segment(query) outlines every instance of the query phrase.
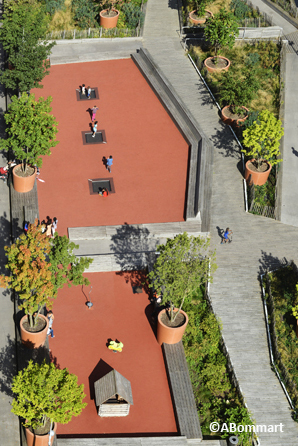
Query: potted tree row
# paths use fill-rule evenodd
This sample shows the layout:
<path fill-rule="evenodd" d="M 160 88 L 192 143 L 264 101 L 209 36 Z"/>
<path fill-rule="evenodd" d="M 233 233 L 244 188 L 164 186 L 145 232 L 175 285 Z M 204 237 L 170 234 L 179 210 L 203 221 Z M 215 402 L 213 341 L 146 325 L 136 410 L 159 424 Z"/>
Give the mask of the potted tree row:
<path fill-rule="evenodd" d="M 51 154 L 51 148 L 56 146 L 58 143 L 55 138 L 58 131 L 56 119 L 50 113 L 51 109 L 50 105 L 52 98 L 43 99 L 41 96 L 36 102 L 34 94 L 30 95 L 23 93 L 19 98 L 13 95 L 11 104 L 9 104 L 7 113 L 4 116 L 5 121 L 8 126 L 6 130 L 8 137 L 0 140 L 0 148 L 6 151 L 12 151 L 15 158 L 22 162 L 13 168 L 13 184 L 16 191 L 21 193 L 30 191 L 34 185 L 37 169 L 42 166 L 42 156 Z"/>
<path fill-rule="evenodd" d="M 13 379 L 12 391 L 15 395 L 12 405 L 12 412 L 24 420 L 22 423 L 26 430 L 27 446 L 45 446 L 52 445 L 54 437 L 57 427 L 57 423 L 66 424 L 71 421 L 72 417 L 80 415 L 86 404 L 82 402 L 85 397 L 83 384 L 79 385 L 77 376 L 70 374 L 66 368 L 60 370 L 52 363 L 47 364 L 45 361 L 41 364 L 34 363 L 31 359 L 26 368 L 20 371 Z"/>
<path fill-rule="evenodd" d="M 150 283 L 149 287 L 154 288 L 157 294 L 163 294 L 163 301 L 167 308 L 161 310 L 158 316 L 157 335 L 157 340 L 160 345 L 163 343 L 174 344 L 181 340 L 188 322 L 187 314 L 182 309 L 184 303 L 191 301 L 193 293 L 200 285 L 205 284 L 208 280 L 212 282 L 212 275 L 216 268 L 215 261 L 215 252 L 210 249 L 210 238 L 189 236 L 185 232 L 178 235 L 172 239 L 168 239 L 165 245 L 159 245 L 157 249 L 157 258 L 152 270 L 148 275 Z"/>
<path fill-rule="evenodd" d="M 56 232 L 54 239 L 48 238 L 36 220 L 35 224 L 30 224 L 27 235 L 22 234 L 15 243 L 5 248 L 7 259 L 7 266 L 11 275 L 0 275 L 0 286 L 11 288 L 18 294 L 20 301 L 19 309 L 24 310 L 25 315 L 20 322 L 20 326 L 22 342 L 29 348 L 37 348 L 44 344 L 47 335 L 48 321 L 41 313 L 45 305 L 49 311 L 53 305 L 53 299 L 57 297 L 58 289 L 63 287 L 65 283 L 69 285 L 89 285 L 89 281 L 83 275 L 84 270 L 89 267 L 93 259 L 82 257 L 78 259 L 73 253 L 73 249 L 79 248 L 65 236 L 61 237 Z"/>
<path fill-rule="evenodd" d="M 273 113 L 267 110 L 263 110 L 258 114 L 257 118 L 247 129 L 243 131 L 243 143 L 244 147 L 243 151 L 245 155 L 252 158 L 246 162 L 245 174 L 245 178 L 250 184 L 253 183 L 259 186 L 265 184 L 268 179 L 272 166 L 277 164 L 283 160 L 279 158 L 280 154 L 279 144 L 284 132 L 281 121 L 275 117 Z"/>

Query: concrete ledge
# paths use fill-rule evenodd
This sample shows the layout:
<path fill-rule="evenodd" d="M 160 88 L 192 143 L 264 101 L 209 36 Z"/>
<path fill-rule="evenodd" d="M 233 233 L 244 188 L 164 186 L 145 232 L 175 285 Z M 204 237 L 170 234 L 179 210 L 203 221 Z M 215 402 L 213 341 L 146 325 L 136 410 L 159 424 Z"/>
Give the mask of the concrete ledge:
<path fill-rule="evenodd" d="M 167 111 L 178 127 L 190 146 L 188 182 L 186 212 L 186 221 L 195 219 L 202 224 L 202 231 L 209 231 L 210 223 L 210 202 L 212 187 L 212 179 L 213 149 L 200 127 L 186 106 L 176 93 L 173 87 L 161 71 L 154 62 L 147 50 L 141 48 L 136 54 L 132 54 L 132 58 L 164 106 Z"/>

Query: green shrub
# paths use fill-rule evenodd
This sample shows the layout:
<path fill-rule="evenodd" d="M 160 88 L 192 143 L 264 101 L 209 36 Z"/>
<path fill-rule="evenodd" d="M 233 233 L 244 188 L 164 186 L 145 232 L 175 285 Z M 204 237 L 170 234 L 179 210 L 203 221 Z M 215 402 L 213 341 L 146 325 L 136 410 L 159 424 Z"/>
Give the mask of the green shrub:
<path fill-rule="evenodd" d="M 52 17 L 56 11 L 61 10 L 64 6 L 64 0 L 45 0 L 45 11 L 51 15 Z"/>
<path fill-rule="evenodd" d="M 184 347 L 195 398 L 203 435 L 210 435 L 210 422 L 216 420 L 219 424 L 231 422 L 235 422 L 238 424 L 253 424 L 248 411 L 243 405 L 236 390 L 232 384 L 227 367 L 227 361 L 221 346 L 221 336 L 219 324 L 214 314 L 212 313 L 204 296 L 204 287 L 199 287 L 192 297 L 192 301 L 185 304 L 184 309 L 188 315 L 189 321 L 183 340 Z M 243 446 L 248 446 L 251 434 L 244 432 L 241 438 Z M 230 435 L 226 432 L 222 432 L 222 437 L 225 438 Z"/>
<path fill-rule="evenodd" d="M 139 6 L 133 3 L 127 3 L 123 5 L 121 9 L 125 16 L 125 19 L 127 27 L 133 29 L 137 28 L 137 27 L 140 21 L 140 26 L 142 26 L 144 22 L 144 14 Z"/>
<path fill-rule="evenodd" d="M 250 16 L 250 12 L 251 8 L 244 2 L 241 0 L 231 0 L 230 7 L 230 9 L 234 14 L 237 19 L 242 19 L 246 18 Z"/>
<path fill-rule="evenodd" d="M 78 27 L 82 29 L 93 28 L 99 26 L 96 19 L 98 15 L 95 4 L 92 0 L 72 0 L 72 10 L 75 21 Z"/>
<path fill-rule="evenodd" d="M 245 62 L 248 67 L 254 67 L 258 65 L 260 61 L 260 55 L 257 53 L 249 53 L 246 58 Z"/>

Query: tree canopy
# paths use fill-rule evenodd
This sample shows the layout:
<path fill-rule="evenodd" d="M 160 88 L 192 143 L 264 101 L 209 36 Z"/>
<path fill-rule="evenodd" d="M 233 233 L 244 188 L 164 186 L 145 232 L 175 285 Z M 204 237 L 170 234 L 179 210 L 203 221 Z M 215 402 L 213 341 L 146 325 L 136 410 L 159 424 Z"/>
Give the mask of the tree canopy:
<path fill-rule="evenodd" d="M 49 64 L 47 60 L 55 43 L 51 43 L 45 40 L 45 37 L 48 25 L 48 18 L 45 11 L 45 6 L 40 2 L 36 0 L 11 0 L 5 3 L 5 5 L 0 32 L 0 39 L 7 56 L 7 60 L 9 67 L 4 72 L 0 74 L 0 80 L 7 88 L 18 89 L 22 92 L 29 91 L 34 87 L 42 88 L 43 87 L 39 84 L 48 72 Z"/>
<path fill-rule="evenodd" d="M 13 379 L 12 390 L 16 396 L 12 403 L 12 412 L 27 421 L 22 424 L 27 427 L 31 426 L 34 428 L 45 425 L 47 419 L 57 423 L 66 424 L 71 421 L 72 417 L 80 415 L 86 404 L 82 402 L 85 397 L 83 384 L 78 385 L 77 376 L 69 373 L 67 369 L 57 369 L 53 362 L 48 364 L 44 361 L 41 365 L 30 360 L 28 366 L 19 372 Z"/>
<path fill-rule="evenodd" d="M 42 160 L 41 156 L 51 154 L 51 148 L 56 146 L 58 143 L 55 138 L 58 131 L 57 126 L 58 124 L 54 116 L 50 114 L 52 109 L 50 105 L 52 100 L 50 96 L 45 99 L 41 96 L 36 102 L 34 94 L 28 96 L 25 92 L 19 98 L 13 95 L 11 104 L 9 104 L 7 113 L 4 116 L 5 121 L 8 126 L 6 130 L 8 137 L 0 140 L 0 148 L 6 151 L 12 150 L 16 158 L 23 161 L 26 169 L 27 164 L 38 167 L 42 167 Z"/>
<path fill-rule="evenodd" d="M 63 287 L 66 282 L 70 288 L 71 285 L 90 285 L 88 279 L 82 275 L 89 266 L 93 259 L 82 257 L 78 260 L 72 251 L 79 247 L 68 240 L 66 236 L 59 236 L 56 232 L 53 240 L 46 236 L 46 234 L 41 232 L 41 226 L 36 223 L 30 224 L 27 235 L 22 234 L 15 243 L 5 248 L 8 261 L 6 267 L 10 272 L 10 276 L 0 275 L 0 286 L 12 288 L 17 292 L 21 300 L 19 309 L 23 309 L 29 317 L 30 326 L 33 327 L 38 315 L 45 304 L 48 310 L 52 308 L 53 303 L 53 299 L 57 297 L 58 289 Z M 35 317 L 32 316 L 36 313 Z"/>
<path fill-rule="evenodd" d="M 157 246 L 158 256 L 152 270 L 148 275 L 150 282 L 149 287 L 154 288 L 158 294 L 162 293 L 164 302 L 169 301 L 170 306 L 171 320 L 173 321 L 178 313 L 174 314 L 174 308 L 182 309 L 184 302 L 189 300 L 194 292 L 201 284 L 205 284 L 207 280 L 212 281 L 212 275 L 216 268 L 215 261 L 215 251 L 210 250 L 210 239 L 203 237 L 188 236 L 185 232 L 171 239 L 167 239 L 166 244 Z"/>
<path fill-rule="evenodd" d="M 238 36 L 239 32 L 238 25 L 235 17 L 232 13 L 228 11 L 223 8 L 221 8 L 219 12 L 206 20 L 206 25 L 204 31 L 205 38 L 214 46 L 215 56 L 217 56 L 219 48 L 223 47 L 227 47 L 232 48 L 234 44 L 236 36 Z"/>
<path fill-rule="evenodd" d="M 279 144 L 280 140 L 284 133 L 281 121 L 275 117 L 273 113 L 267 110 L 264 110 L 259 113 L 257 118 L 250 127 L 243 131 L 243 144 L 248 149 L 243 149 L 247 156 L 250 156 L 258 162 L 258 163 L 264 160 L 274 165 L 282 161 L 276 157 L 280 155 Z"/>

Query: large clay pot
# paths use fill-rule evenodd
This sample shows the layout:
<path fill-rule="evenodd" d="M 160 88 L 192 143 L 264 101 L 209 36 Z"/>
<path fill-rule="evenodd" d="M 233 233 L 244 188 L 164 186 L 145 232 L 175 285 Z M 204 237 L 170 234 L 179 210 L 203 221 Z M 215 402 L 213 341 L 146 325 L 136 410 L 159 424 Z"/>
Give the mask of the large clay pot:
<path fill-rule="evenodd" d="M 26 430 L 26 434 L 27 446 L 48 446 L 49 437 L 48 433 L 47 435 L 36 435 L 31 432 L 27 427 Z M 57 423 L 54 423 L 53 431 L 54 431 L 56 435 L 57 426 Z M 52 446 L 55 436 L 52 436 L 51 439 L 51 444 Z"/>
<path fill-rule="evenodd" d="M 230 106 L 230 105 L 223 107 L 223 109 L 221 111 L 221 118 L 223 122 L 229 125 L 234 126 L 239 126 L 239 123 L 244 122 L 247 118 L 247 116 L 237 119 L 233 119 L 226 115 L 225 112 Z M 247 111 L 247 112 L 249 111 L 246 107 L 242 106 L 241 108 Z"/>
<path fill-rule="evenodd" d="M 213 72 L 224 71 L 228 71 L 229 68 L 231 63 L 229 59 L 225 57 L 221 56 L 216 56 L 216 58 L 222 59 L 226 61 L 227 61 L 227 66 L 223 68 L 216 68 L 208 66 L 207 64 L 209 60 L 214 59 L 215 56 L 211 56 L 213 57 L 209 57 L 204 61 L 204 65 L 208 72 L 212 73 Z"/>
<path fill-rule="evenodd" d="M 45 327 L 42 331 L 38 332 L 31 332 L 26 330 L 23 326 L 23 322 L 29 317 L 26 315 L 21 319 L 20 324 L 21 338 L 22 342 L 26 347 L 31 348 L 37 348 L 43 345 L 44 345 L 47 335 L 48 328 L 49 324 L 49 322 L 48 318 L 41 314 L 38 316 L 46 321 L 46 325 Z"/>
<path fill-rule="evenodd" d="M 264 185 L 267 181 L 272 168 L 271 164 L 268 161 L 267 163 L 269 167 L 265 172 L 256 172 L 250 169 L 249 170 L 248 164 L 254 161 L 254 159 L 253 159 L 246 162 L 245 171 L 245 179 L 247 182 L 250 178 L 249 184 L 255 183 L 254 184 L 254 185 L 259 186 Z"/>
<path fill-rule="evenodd" d="M 186 313 L 184 311 L 180 310 L 180 311 L 185 317 L 185 321 L 183 325 L 179 327 L 169 327 L 164 324 L 161 320 L 161 315 L 165 313 L 165 309 L 161 311 L 160 311 L 158 315 L 157 326 L 157 340 L 160 346 L 164 343 L 169 344 L 175 344 L 179 342 L 182 338 L 188 323 L 188 317 Z M 175 311 L 179 310 L 175 308 Z"/>
<path fill-rule="evenodd" d="M 13 168 L 12 172 L 13 178 L 13 183 L 14 189 L 18 192 L 23 193 L 28 192 L 33 189 L 35 181 L 37 171 L 36 166 L 34 172 L 31 176 L 26 177 L 22 177 L 18 176 L 15 172 L 20 165 L 18 165 Z"/>
<path fill-rule="evenodd" d="M 119 11 L 115 9 L 112 10 L 117 13 L 117 15 L 109 17 L 104 15 L 105 14 L 107 10 L 102 10 L 100 13 L 100 26 L 102 26 L 104 28 L 115 28 L 117 25 L 119 15 Z"/>
<path fill-rule="evenodd" d="M 193 15 L 196 14 L 196 10 L 194 10 L 189 13 L 189 18 L 192 23 L 196 25 L 203 24 L 206 22 L 207 18 L 208 17 L 204 17 L 196 19 Z M 207 10 L 204 11 L 210 15 L 210 17 L 213 17 L 213 15 L 211 11 Z"/>

